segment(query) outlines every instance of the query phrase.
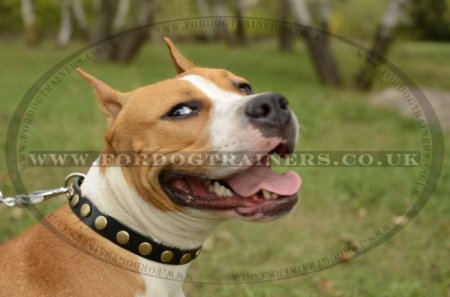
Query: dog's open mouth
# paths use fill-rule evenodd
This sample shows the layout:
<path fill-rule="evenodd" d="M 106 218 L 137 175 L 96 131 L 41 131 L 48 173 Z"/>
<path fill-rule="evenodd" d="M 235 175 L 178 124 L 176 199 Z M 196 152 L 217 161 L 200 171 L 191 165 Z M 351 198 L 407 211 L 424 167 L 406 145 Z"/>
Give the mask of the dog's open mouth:
<path fill-rule="evenodd" d="M 282 174 L 275 173 L 270 166 L 271 155 L 276 154 L 285 155 L 278 153 L 286 149 L 279 146 L 263 157 L 260 161 L 246 169 L 220 180 L 213 180 L 195 176 L 177 173 L 163 172 L 160 177 L 161 185 L 168 195 L 175 203 L 194 208 L 213 210 L 234 210 L 239 216 L 260 218 L 275 217 L 283 215 L 289 212 L 296 205 L 298 198 L 298 192 L 302 182 L 300 176 L 292 170 Z"/>

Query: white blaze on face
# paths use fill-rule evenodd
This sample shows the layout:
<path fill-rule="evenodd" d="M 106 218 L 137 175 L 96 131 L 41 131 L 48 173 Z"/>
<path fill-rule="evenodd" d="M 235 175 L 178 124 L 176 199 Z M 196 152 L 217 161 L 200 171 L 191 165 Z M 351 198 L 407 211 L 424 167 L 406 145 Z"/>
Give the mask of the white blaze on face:
<path fill-rule="evenodd" d="M 218 152 L 246 152 L 250 153 L 254 152 L 258 153 L 265 152 L 274 148 L 279 142 L 281 138 L 275 137 L 267 138 L 263 136 L 261 132 L 250 124 L 245 113 L 245 107 L 248 102 L 259 94 L 247 96 L 243 96 L 233 92 L 227 91 L 219 87 L 213 82 L 199 75 L 191 74 L 178 78 L 189 82 L 208 97 L 209 97 L 212 103 L 210 134 L 213 151 Z M 226 176 L 243 168 L 227 167 L 222 167 L 219 171 L 215 172 L 216 177 Z M 227 155 L 228 159 L 232 159 L 228 153 Z"/>

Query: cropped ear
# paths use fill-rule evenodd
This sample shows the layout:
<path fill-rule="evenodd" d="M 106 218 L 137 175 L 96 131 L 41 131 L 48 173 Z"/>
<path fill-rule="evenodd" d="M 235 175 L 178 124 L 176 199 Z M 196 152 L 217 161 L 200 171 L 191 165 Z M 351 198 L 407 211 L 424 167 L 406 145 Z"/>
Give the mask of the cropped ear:
<path fill-rule="evenodd" d="M 184 72 L 193 67 L 195 67 L 195 65 L 181 54 L 170 39 L 166 37 L 164 37 L 164 41 L 165 41 L 167 46 L 168 46 L 171 57 L 176 68 L 177 73 L 179 74 Z"/>
<path fill-rule="evenodd" d="M 102 105 L 104 110 L 108 117 L 108 122 L 110 122 L 116 118 L 123 106 L 124 102 L 124 97 L 122 93 L 114 89 L 107 84 L 101 81 L 79 68 L 76 68 L 78 74 L 83 78 L 90 84 L 94 91 L 99 101 Z"/>

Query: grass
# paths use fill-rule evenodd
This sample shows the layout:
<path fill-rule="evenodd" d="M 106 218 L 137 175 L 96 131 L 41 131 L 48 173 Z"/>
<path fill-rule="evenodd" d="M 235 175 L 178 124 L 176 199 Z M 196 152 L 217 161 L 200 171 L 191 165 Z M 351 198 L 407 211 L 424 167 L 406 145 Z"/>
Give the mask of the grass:
<path fill-rule="evenodd" d="M 418 172 L 415 168 L 335 168 L 305 167 L 298 169 L 304 180 L 299 207 L 289 216 L 274 222 L 259 224 L 231 220 L 216 231 L 202 255 L 193 266 L 191 272 L 193 279 L 201 281 L 228 281 L 230 273 L 257 272 L 310 262 L 331 255 L 344 248 L 346 241 L 366 238 L 408 210 L 416 202 L 409 194 Z M 363 94 L 349 89 L 337 90 L 325 88 L 317 83 L 309 58 L 299 43 L 294 53 L 282 54 L 271 44 L 246 48 L 228 48 L 223 45 L 181 44 L 181 48 L 185 54 L 200 65 L 226 68 L 249 79 L 257 92 L 270 90 L 286 94 L 302 125 L 301 150 L 420 150 L 421 142 L 415 122 L 401 117 L 389 110 L 371 107 L 367 99 L 370 94 Z M 450 210 L 448 181 L 450 177 L 450 168 L 446 163 L 440 184 L 433 197 L 420 214 L 395 237 L 369 253 L 336 267 L 295 279 L 259 284 L 240 284 L 219 285 L 189 283 L 184 286 L 188 296 L 443 296 L 449 293 L 450 273 L 448 258 L 450 222 L 447 216 Z M 101 148 L 104 119 L 87 85 L 76 74 L 72 74 L 56 87 L 38 110 L 29 135 L 29 150 L 97 150 Z M 19 40 L 0 43 L 0 60 L 3 70 L 0 74 L 0 85 L 3 93 L 0 113 L 1 141 L 5 141 L 6 128 L 19 100 L 40 75 L 80 46 L 76 44 L 65 50 L 57 50 L 49 43 L 35 49 L 26 48 Z M 89 62 L 84 68 L 116 88 L 126 90 L 173 76 L 174 72 L 165 48 L 162 44 L 150 44 L 131 66 Z M 450 89 L 447 78 L 450 73 L 450 47 L 444 44 L 412 43 L 396 44 L 390 59 L 421 86 Z M 59 186 L 70 168 L 33 168 L 21 172 L 26 188 L 31 190 Z M 35 220 L 26 210 L 0 208 L 0 243 L 34 224 Z M 359 62 L 350 48 L 336 44 L 340 65 L 348 82 L 356 72 Z M 0 189 L 9 195 L 13 192 L 5 161 L 0 159 Z M 52 208 L 64 202 L 62 198 L 49 203 Z M 377 89 L 388 87 L 385 83 L 377 83 Z"/>

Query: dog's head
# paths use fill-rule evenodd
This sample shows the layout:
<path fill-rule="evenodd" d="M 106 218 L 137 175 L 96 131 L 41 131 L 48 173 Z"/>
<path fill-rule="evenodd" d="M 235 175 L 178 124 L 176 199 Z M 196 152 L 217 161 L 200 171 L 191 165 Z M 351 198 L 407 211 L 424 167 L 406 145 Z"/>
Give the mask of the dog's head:
<path fill-rule="evenodd" d="M 297 202 L 297 195 L 301 182 L 300 177 L 292 171 L 282 174 L 273 173 L 269 162 L 272 154 L 278 154 L 282 157 L 292 152 L 297 141 L 298 125 L 295 116 L 288 106 L 288 102 L 283 95 L 271 92 L 255 93 L 247 80 L 226 70 L 197 67 L 180 53 L 169 39 L 165 39 L 178 74 L 175 78 L 166 80 L 127 92 L 120 92 L 81 70 L 77 70 L 92 86 L 108 117 L 108 126 L 105 136 L 105 155 L 115 157 L 104 164 L 115 166 L 120 165 L 127 179 L 143 198 L 161 210 L 170 211 L 192 212 L 205 211 L 213 215 L 238 217 L 250 220 L 268 220 L 289 212 Z M 132 153 L 132 164 L 124 164 L 116 158 Z"/>

